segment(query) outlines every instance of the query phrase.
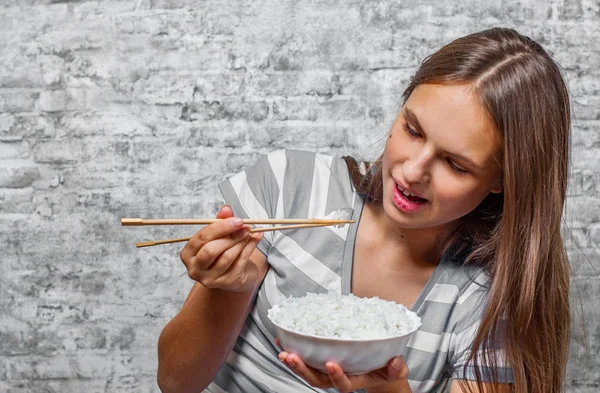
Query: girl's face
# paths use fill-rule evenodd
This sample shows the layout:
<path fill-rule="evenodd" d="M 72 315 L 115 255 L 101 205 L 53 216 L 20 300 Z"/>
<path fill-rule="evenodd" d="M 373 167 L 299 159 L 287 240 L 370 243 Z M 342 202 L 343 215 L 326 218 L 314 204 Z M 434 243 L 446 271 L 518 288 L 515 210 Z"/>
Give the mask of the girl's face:
<path fill-rule="evenodd" d="M 500 137 L 470 86 L 465 84 L 457 85 L 424 84 L 417 86 L 405 104 L 393 125 L 387 140 L 382 160 L 383 180 L 383 208 L 389 218 L 404 228 L 426 228 L 439 227 L 452 222 L 472 211 L 490 193 L 502 192 L 501 170 L 496 158 L 501 152 Z"/>

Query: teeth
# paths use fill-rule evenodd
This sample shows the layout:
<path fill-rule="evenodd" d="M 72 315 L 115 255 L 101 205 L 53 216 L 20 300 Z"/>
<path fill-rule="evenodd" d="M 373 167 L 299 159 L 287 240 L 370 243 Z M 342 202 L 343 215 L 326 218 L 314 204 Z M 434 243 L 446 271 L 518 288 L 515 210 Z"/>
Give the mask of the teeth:
<path fill-rule="evenodd" d="M 397 185 L 398 190 L 402 192 L 405 196 L 414 196 L 410 193 L 405 191 L 401 186 Z"/>

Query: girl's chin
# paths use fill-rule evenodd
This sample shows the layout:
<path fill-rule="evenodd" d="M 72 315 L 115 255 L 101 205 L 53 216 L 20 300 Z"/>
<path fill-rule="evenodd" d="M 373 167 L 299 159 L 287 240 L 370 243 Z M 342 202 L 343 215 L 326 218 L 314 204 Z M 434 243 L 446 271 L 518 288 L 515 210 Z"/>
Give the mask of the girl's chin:
<path fill-rule="evenodd" d="M 427 223 L 423 223 L 421 219 L 415 215 L 406 215 L 401 212 L 394 203 L 384 203 L 383 209 L 387 218 L 393 222 L 397 225 L 407 229 L 422 229 L 427 227 Z"/>

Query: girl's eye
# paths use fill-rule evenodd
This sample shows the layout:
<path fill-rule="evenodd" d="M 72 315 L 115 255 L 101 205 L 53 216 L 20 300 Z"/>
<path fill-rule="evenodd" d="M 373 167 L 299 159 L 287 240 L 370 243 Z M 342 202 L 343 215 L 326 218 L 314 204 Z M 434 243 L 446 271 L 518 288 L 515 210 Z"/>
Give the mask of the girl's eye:
<path fill-rule="evenodd" d="M 449 159 L 447 160 L 448 164 L 453 171 L 460 175 L 462 175 L 467 173 L 467 171 L 457 166 L 452 160 Z"/>
<path fill-rule="evenodd" d="M 410 136 L 415 137 L 419 137 L 420 135 L 419 133 L 411 128 L 410 127 L 407 122 L 403 124 L 404 129 Z"/>

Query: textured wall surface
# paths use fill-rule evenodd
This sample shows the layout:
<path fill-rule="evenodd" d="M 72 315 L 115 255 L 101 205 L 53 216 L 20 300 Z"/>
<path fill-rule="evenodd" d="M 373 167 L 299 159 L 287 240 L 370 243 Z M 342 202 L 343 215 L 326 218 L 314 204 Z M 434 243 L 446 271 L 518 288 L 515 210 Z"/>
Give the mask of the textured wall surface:
<path fill-rule="evenodd" d="M 349 153 L 368 159 L 374 158 L 399 107 L 401 91 L 423 57 L 455 37 L 496 25 L 514 27 L 542 43 L 565 69 L 574 105 L 573 164 L 566 222 L 570 228 L 569 252 L 573 268 L 573 303 L 576 309 L 568 381 L 568 392 L 597 393 L 600 389 L 600 265 L 597 258 L 600 235 L 600 85 L 600 2 L 593 0 L 498 1 L 470 0 L 457 1 L 277 0 L 144 0 L 98 1 L 1 0 L 0 13 L 0 392 L 156 392 L 156 343 L 160 330 L 178 309 L 192 284 L 179 259 L 180 244 L 136 250 L 135 241 L 192 235 L 192 228 L 121 228 L 121 217 L 213 217 L 221 203 L 216 182 L 254 162 L 258 154 L 285 147 L 308 149 L 339 155 Z"/>

